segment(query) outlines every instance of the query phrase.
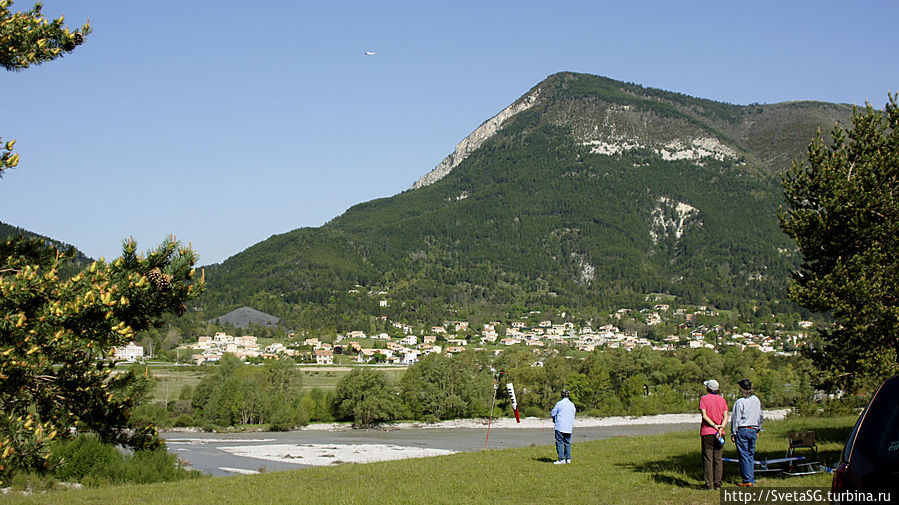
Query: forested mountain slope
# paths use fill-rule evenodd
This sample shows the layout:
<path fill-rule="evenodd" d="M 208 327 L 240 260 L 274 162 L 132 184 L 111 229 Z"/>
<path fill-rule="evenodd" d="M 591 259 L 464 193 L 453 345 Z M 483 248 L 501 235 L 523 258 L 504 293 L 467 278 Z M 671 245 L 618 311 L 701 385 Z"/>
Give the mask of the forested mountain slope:
<path fill-rule="evenodd" d="M 79 250 L 73 246 L 45 236 L 37 234 L 16 226 L 0 222 L 0 243 L 4 242 L 16 236 L 24 236 L 28 238 L 35 238 L 43 240 L 62 251 L 74 250 L 75 255 L 73 259 L 62 266 L 60 274 L 64 279 L 73 276 L 79 271 L 91 263 L 92 260 Z"/>
<path fill-rule="evenodd" d="M 364 314 L 428 318 L 442 318 L 455 311 L 501 315 L 511 307 L 553 306 L 590 311 L 645 299 L 646 293 L 670 293 L 689 303 L 705 303 L 724 308 L 752 307 L 775 310 L 785 299 L 786 283 L 796 258 L 794 246 L 778 227 L 777 214 L 783 193 L 776 173 L 803 156 L 818 127 L 828 131 L 836 120 L 848 125 L 850 106 L 812 102 L 741 106 L 721 103 L 584 74 L 560 73 L 549 77 L 473 133 L 440 166 L 405 193 L 356 205 L 321 228 L 303 228 L 272 237 L 207 270 L 208 290 L 203 300 L 206 310 L 220 313 L 246 304 L 300 325 L 339 327 L 358 325 Z M 378 299 L 389 299 L 390 307 L 378 307 Z M 372 288 L 387 295 L 363 296 Z"/>

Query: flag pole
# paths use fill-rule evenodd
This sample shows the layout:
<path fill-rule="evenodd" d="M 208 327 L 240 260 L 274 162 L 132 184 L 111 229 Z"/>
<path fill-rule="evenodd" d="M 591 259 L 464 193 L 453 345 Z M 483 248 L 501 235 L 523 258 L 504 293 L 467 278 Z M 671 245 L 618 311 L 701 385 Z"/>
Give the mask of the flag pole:
<path fill-rule="evenodd" d="M 489 442 L 489 435 L 495 403 L 498 387 L 498 377 L 506 372 L 497 372 L 499 373 L 494 375 L 494 381 L 493 385 L 494 393 L 490 413 L 488 420 L 488 425 L 486 437 L 485 442 L 485 448 L 486 450 Z"/>

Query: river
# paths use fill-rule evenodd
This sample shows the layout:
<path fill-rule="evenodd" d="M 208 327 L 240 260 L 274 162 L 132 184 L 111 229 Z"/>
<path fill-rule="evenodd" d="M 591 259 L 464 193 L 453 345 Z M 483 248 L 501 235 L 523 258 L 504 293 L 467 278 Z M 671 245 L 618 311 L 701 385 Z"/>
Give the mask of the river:
<path fill-rule="evenodd" d="M 163 432 L 169 451 L 185 461 L 191 468 L 215 476 L 298 469 L 305 467 L 356 461 L 369 461 L 483 450 L 487 441 L 487 448 L 497 449 L 546 445 L 547 457 L 555 457 L 552 423 L 548 421 L 539 428 L 491 428 L 488 441 L 486 428 L 423 428 L 383 429 L 342 429 L 334 430 L 310 429 L 288 432 L 218 433 L 179 432 Z M 634 436 L 698 429 L 698 422 L 662 424 L 632 424 L 609 426 L 575 427 L 572 443 L 622 436 Z"/>

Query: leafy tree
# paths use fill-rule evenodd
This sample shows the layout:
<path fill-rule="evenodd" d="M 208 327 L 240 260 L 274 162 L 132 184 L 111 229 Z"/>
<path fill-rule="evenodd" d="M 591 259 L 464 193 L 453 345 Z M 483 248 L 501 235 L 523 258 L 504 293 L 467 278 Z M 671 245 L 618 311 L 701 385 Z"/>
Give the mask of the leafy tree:
<path fill-rule="evenodd" d="M 33 65 L 53 60 L 73 51 L 76 47 L 84 42 L 84 37 L 91 31 L 88 23 L 73 31 L 64 25 L 63 17 L 53 20 L 47 20 L 41 13 L 42 5 L 39 1 L 29 12 L 11 12 L 10 7 L 13 2 L 9 0 L 0 0 L 0 66 L 9 71 L 18 71 Z M 0 143 L 0 178 L 5 170 L 17 166 L 19 159 L 19 155 L 12 152 L 16 140 L 10 140 L 5 143 Z"/>
<path fill-rule="evenodd" d="M 223 426 L 270 423 L 272 429 L 289 429 L 307 422 L 303 406 L 302 376 L 292 360 L 267 360 L 262 367 L 246 366 L 233 354 L 225 353 L 215 370 L 201 380 L 193 394 L 191 403 L 200 419 Z"/>
<path fill-rule="evenodd" d="M 308 419 L 321 422 L 330 422 L 334 420 L 333 410 L 334 400 L 334 393 L 317 388 L 315 388 L 302 397 L 301 401 L 301 405 L 308 418 Z"/>
<path fill-rule="evenodd" d="M 366 368 L 354 368 L 350 373 L 340 379 L 335 394 L 335 401 L 337 417 L 341 420 L 351 420 L 355 425 L 368 426 L 383 421 L 391 421 L 399 418 L 402 409 L 402 405 L 395 389 L 383 372 Z"/>
<path fill-rule="evenodd" d="M 791 285 L 790 296 L 800 305 L 814 311 L 832 312 L 835 324 L 831 329 L 821 332 L 820 344 L 808 352 L 823 373 L 822 382 L 833 387 L 864 386 L 860 372 L 874 369 L 872 382 L 899 369 L 899 196 L 899 109 L 895 95 L 890 95 L 884 111 L 876 111 L 868 103 L 864 111 L 855 109 L 852 120 L 853 128 L 848 132 L 837 125 L 832 132 L 832 143 L 827 146 L 819 134 L 808 147 L 808 163 L 797 162 L 781 176 L 788 206 L 781 214 L 781 227 L 797 243 L 802 254 L 802 264 Z"/>
<path fill-rule="evenodd" d="M 137 255 L 134 240 L 125 241 L 122 256 L 110 263 L 101 260 L 63 281 L 59 273 L 76 254 L 71 250 L 63 251 L 46 241 L 17 236 L 0 245 L 0 482 L 22 469 L 44 470 L 49 463 L 49 443 L 56 438 L 70 436 L 72 429 L 94 431 L 103 441 L 120 443 L 135 448 L 153 448 L 160 444 L 153 426 L 129 426 L 130 409 L 143 388 L 134 374 L 111 375 L 111 368 L 104 366 L 112 348 L 128 343 L 140 331 L 159 323 L 165 314 L 183 315 L 187 300 L 202 291 L 203 282 L 192 282 L 195 253 L 171 239 L 144 255 Z M 0 0 L 0 66 L 9 71 L 17 71 L 61 57 L 82 43 L 90 30 L 88 23 L 73 31 L 64 25 L 63 17 L 49 21 L 42 15 L 40 2 L 27 12 L 11 13 L 9 0 Z M 13 154 L 14 140 L 0 144 L 0 174 L 18 164 L 18 154 Z"/>
<path fill-rule="evenodd" d="M 0 245 L 0 473 L 0 477 L 19 469 L 43 469 L 49 456 L 48 443 L 59 436 L 68 436 L 72 428 L 96 432 L 103 440 L 120 443 L 136 448 L 153 447 L 159 443 L 152 425 L 128 431 L 130 411 L 142 389 L 135 374 L 111 375 L 110 349 L 133 341 L 135 333 L 154 325 L 165 313 L 184 314 L 186 301 L 202 288 L 202 280 L 193 283 L 195 253 L 170 239 L 145 255 L 136 254 L 137 245 L 132 239 L 124 243 L 123 256 L 109 263 L 100 260 L 65 282 L 59 279 L 59 267 L 74 254 L 64 253 L 40 240 L 16 237 Z"/>
<path fill-rule="evenodd" d="M 454 357 L 438 354 L 431 354 L 410 367 L 403 376 L 400 383 L 403 400 L 415 419 L 424 419 L 432 416 L 438 419 L 448 419 L 480 415 L 486 410 L 492 393 L 491 382 L 491 374 L 486 364 L 479 361 L 476 353 L 466 352 Z"/>
<path fill-rule="evenodd" d="M 283 359 L 267 360 L 263 367 L 263 384 L 262 393 L 265 400 L 265 406 L 268 412 L 268 420 L 273 429 L 289 429 L 308 422 L 308 416 L 302 404 L 303 397 L 302 374 L 297 368 L 293 360 Z"/>

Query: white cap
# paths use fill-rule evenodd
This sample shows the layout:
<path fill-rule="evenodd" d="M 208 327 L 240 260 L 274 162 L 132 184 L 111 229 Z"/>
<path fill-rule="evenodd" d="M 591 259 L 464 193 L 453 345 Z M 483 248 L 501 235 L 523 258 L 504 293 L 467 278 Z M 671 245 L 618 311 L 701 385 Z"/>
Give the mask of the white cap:
<path fill-rule="evenodd" d="M 703 383 L 706 387 L 713 391 L 717 391 L 719 388 L 719 384 L 717 380 L 711 379 L 712 380 L 708 380 Z"/>

